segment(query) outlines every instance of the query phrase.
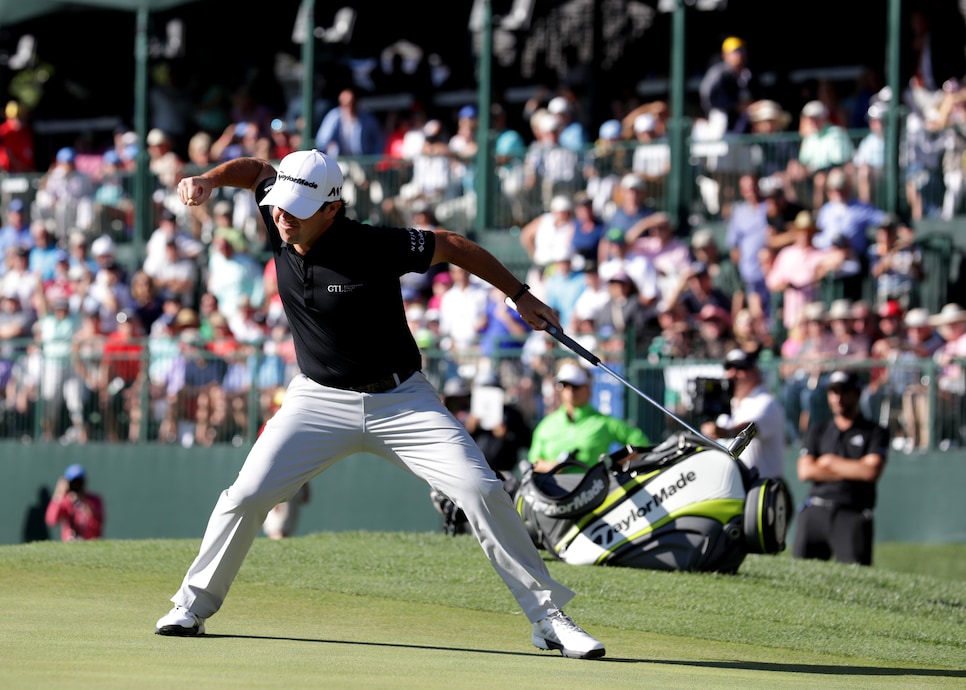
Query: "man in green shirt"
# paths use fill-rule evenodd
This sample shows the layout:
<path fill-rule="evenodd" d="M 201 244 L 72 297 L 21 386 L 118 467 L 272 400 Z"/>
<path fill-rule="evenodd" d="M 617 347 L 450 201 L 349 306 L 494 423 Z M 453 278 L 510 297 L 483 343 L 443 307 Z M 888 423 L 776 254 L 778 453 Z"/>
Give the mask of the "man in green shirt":
<path fill-rule="evenodd" d="M 601 455 L 609 452 L 613 444 L 643 446 L 649 443 L 647 436 L 641 431 L 616 418 L 603 414 L 590 404 L 591 392 L 591 379 L 584 368 L 572 362 L 566 362 L 561 365 L 555 378 L 562 404 L 557 409 L 542 419 L 535 427 L 528 457 L 537 472 L 548 472 L 572 452 L 576 450 L 576 460 L 590 467 L 597 463 Z"/>

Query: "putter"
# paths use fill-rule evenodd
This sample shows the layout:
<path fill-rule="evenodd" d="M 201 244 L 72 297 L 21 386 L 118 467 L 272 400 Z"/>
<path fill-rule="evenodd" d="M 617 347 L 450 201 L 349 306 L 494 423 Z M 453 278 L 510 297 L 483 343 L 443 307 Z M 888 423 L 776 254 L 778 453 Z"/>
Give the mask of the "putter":
<path fill-rule="evenodd" d="M 753 423 L 738 433 L 728 447 L 702 433 L 622 377 L 602 362 L 598 356 L 588 350 L 556 327 L 548 325 L 545 331 L 563 345 L 583 358 L 593 365 L 605 371 L 611 376 L 676 422 L 712 446 L 736 458 L 755 436 L 757 429 Z M 515 310 L 515 305 L 508 297 L 505 301 L 507 305 Z"/>

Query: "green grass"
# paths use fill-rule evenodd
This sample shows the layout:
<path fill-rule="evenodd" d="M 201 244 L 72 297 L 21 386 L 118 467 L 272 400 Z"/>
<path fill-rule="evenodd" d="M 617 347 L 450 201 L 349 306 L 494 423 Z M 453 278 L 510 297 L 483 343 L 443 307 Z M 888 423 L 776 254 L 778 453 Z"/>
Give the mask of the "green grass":
<path fill-rule="evenodd" d="M 46 543 L 0 547 L 0 688 L 27 688 L 474 688 L 705 687 L 709 688 L 878 687 L 963 687 L 966 683 L 966 545 L 879 545 L 874 568 L 792 560 L 786 555 L 749 557 L 735 576 L 570 566 L 549 560 L 553 574 L 579 593 L 567 612 L 607 644 L 608 656 L 600 662 L 574 661 L 534 649 L 529 643 L 529 625 L 470 537 L 404 533 L 325 533 L 276 542 L 258 539 L 221 612 L 207 622 L 208 635 L 200 639 L 165 638 L 151 634 L 199 544 L 193 540 L 113 541 L 68 544 Z"/>

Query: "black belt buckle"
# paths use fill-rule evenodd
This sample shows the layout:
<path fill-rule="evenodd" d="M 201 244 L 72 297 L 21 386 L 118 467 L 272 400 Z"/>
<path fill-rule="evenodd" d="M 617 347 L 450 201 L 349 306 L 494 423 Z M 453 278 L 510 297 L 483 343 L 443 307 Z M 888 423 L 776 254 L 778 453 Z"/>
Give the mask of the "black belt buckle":
<path fill-rule="evenodd" d="M 376 381 L 366 384 L 349 388 L 351 390 L 362 393 L 373 394 L 386 392 L 397 387 L 415 373 L 414 369 L 407 372 L 401 373 L 395 373 Z"/>

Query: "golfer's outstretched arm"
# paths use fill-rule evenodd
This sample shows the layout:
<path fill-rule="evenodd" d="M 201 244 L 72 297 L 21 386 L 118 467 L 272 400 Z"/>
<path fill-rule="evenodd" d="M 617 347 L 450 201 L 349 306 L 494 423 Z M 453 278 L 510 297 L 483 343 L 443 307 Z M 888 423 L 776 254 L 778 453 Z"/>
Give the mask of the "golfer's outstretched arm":
<path fill-rule="evenodd" d="M 275 176 L 276 172 L 273 166 L 266 161 L 254 158 L 237 158 L 225 162 L 199 175 L 182 179 L 178 185 L 178 191 L 181 202 L 188 206 L 196 206 L 205 203 L 210 197 L 214 189 L 224 187 L 247 189 L 254 192 L 258 184 L 265 179 Z"/>
<path fill-rule="evenodd" d="M 537 330 L 545 330 L 549 324 L 560 329 L 559 319 L 554 310 L 523 288 L 523 283 L 489 251 L 476 243 L 457 233 L 435 229 L 436 247 L 432 263 L 451 263 L 457 265 L 487 282 L 515 300 L 517 310 L 528 325 Z"/>

